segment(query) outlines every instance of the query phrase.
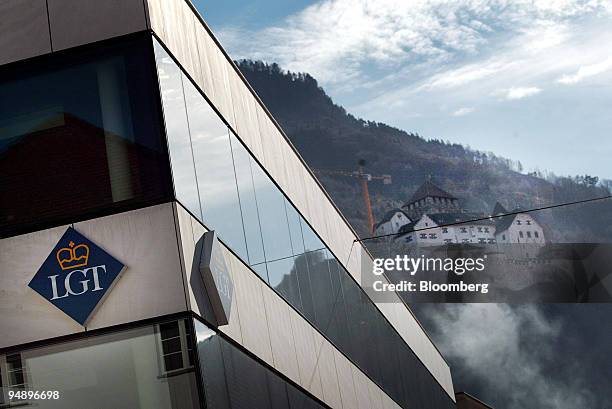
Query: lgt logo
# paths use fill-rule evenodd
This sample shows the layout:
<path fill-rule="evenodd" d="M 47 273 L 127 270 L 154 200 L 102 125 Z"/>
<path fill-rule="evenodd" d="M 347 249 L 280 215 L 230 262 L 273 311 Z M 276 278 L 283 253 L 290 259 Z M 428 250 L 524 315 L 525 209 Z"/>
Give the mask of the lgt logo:
<path fill-rule="evenodd" d="M 54 305 L 80 324 L 84 325 L 125 268 L 123 264 L 92 242 L 72 228 L 69 227 L 28 285 Z"/>

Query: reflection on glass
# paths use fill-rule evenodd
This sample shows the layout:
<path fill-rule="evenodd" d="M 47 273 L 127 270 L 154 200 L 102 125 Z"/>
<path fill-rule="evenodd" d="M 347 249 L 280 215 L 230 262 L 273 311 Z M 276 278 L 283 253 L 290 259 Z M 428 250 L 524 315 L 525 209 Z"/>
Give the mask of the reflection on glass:
<path fill-rule="evenodd" d="M 249 153 L 232 132 L 230 137 L 237 181 L 245 235 L 248 254 L 248 261 L 250 265 L 258 264 L 265 261 L 265 257 L 257 205 L 251 170 L 251 158 Z"/>
<path fill-rule="evenodd" d="M 73 219 L 95 210 L 105 210 L 119 204 L 124 208 L 153 203 L 171 197 L 169 174 L 159 125 L 161 117 L 156 107 L 157 88 L 148 53 L 149 42 L 144 38 L 135 38 L 118 45 L 102 47 L 91 50 L 72 50 L 60 56 L 48 56 L 42 61 L 32 61 L 26 66 L 4 66 L 0 75 L 0 235 L 8 234 L 10 228 L 23 230 L 69 217 Z"/>
<path fill-rule="evenodd" d="M 285 204 L 287 215 L 293 253 L 296 256 L 303 254 L 305 251 L 304 241 L 303 239 L 301 227 L 301 217 L 297 211 L 289 201 L 285 199 Z"/>
<path fill-rule="evenodd" d="M 164 356 L 171 353 L 164 345 L 159 326 L 152 326 L 24 351 L 20 353 L 25 372 L 26 380 L 30 390 L 47 391 L 59 391 L 59 399 L 38 400 L 30 403 L 38 408 L 49 409 L 80 408 L 121 409 L 145 408 L 150 409 L 192 409 L 199 408 L 197 384 L 194 368 L 186 358 L 188 354 L 185 321 L 178 321 L 181 331 L 178 335 L 179 359 L 174 359 L 174 365 L 180 365 L 180 371 L 170 370 L 164 362 Z"/>
<path fill-rule="evenodd" d="M 307 252 L 308 251 L 320 250 L 326 247 L 325 246 L 304 219 L 301 219 L 301 226 L 304 242 L 305 247 Z"/>
<path fill-rule="evenodd" d="M 300 310 L 309 321 L 316 324 L 316 318 L 313 299 L 313 295 L 310 282 L 309 262 L 310 264 L 313 259 L 313 255 L 306 253 L 295 258 L 295 267 L 297 274 L 300 293 L 302 302 Z"/>
<path fill-rule="evenodd" d="M 266 263 L 267 264 L 269 279 L 269 284 L 288 301 L 298 309 L 301 304 L 300 291 L 298 285 L 298 277 L 293 257 L 288 258 Z"/>
<path fill-rule="evenodd" d="M 251 266 L 251 269 L 266 282 L 269 282 L 267 269 L 266 264 L 267 263 L 262 263 L 260 264 Z"/>
<path fill-rule="evenodd" d="M 270 370 L 230 344 L 198 321 L 194 321 L 197 337 L 197 347 L 204 386 L 207 407 L 218 409 L 243 409 L 247 408 L 270 409 L 321 409 L 323 406 Z"/>
<path fill-rule="evenodd" d="M 174 62 L 159 43 L 155 42 L 155 52 L 167 137 L 176 198 L 194 215 L 199 219 L 202 218 L 193 157 L 183 90 L 181 70 Z"/>
<path fill-rule="evenodd" d="M 183 81 L 197 177 L 202 206 L 203 222 L 210 228 L 219 232 L 219 237 L 244 259 L 248 259 L 247 254 L 235 174 L 229 136 L 229 130 L 190 81 Z"/>
<path fill-rule="evenodd" d="M 252 161 L 251 166 L 255 188 L 257 204 L 262 232 L 265 254 L 268 261 L 275 260 L 292 256 L 292 252 L 291 243 L 283 195 L 270 179 L 262 170 L 256 162 Z"/>

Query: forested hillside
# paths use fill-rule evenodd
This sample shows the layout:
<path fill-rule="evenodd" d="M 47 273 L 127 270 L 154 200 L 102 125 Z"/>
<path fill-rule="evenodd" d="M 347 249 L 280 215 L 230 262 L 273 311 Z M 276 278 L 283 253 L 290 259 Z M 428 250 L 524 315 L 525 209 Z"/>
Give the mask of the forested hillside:
<path fill-rule="evenodd" d="M 449 135 L 418 135 L 383 124 L 356 118 L 334 103 L 311 75 L 285 72 L 276 64 L 267 65 L 261 62 L 239 61 L 239 67 L 329 192 L 345 215 L 361 235 L 367 235 L 367 220 L 359 185 L 355 179 L 331 173 L 338 171 L 356 171 L 358 159 L 366 159 L 366 172 L 379 175 L 388 174 L 394 179 L 391 185 L 374 182 L 370 183 L 375 218 L 380 217 L 388 210 L 405 202 L 428 176 L 438 185 L 459 198 L 464 209 L 489 214 L 497 200 L 508 208 L 520 207 L 526 209 L 599 197 L 609 196 L 611 181 L 601 181 L 595 176 L 560 177 L 539 172 L 528 174 L 524 173 L 519 158 L 506 159 L 489 152 L 479 152 L 445 140 Z M 542 212 L 537 215 L 548 227 L 554 241 L 612 241 L 612 202 L 608 200 Z"/>

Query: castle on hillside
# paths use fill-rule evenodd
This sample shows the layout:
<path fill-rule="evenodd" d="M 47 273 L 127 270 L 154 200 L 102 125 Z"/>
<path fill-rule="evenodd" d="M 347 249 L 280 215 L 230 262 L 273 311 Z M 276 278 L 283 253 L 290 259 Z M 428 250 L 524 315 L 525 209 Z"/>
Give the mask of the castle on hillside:
<path fill-rule="evenodd" d="M 464 211 L 459 204 L 459 199 L 427 180 L 417 190 L 401 209 L 394 209 L 386 213 L 384 217 L 375 225 L 376 235 L 395 235 L 394 240 L 419 246 L 436 246 L 454 243 L 471 244 L 491 244 L 502 243 L 545 244 L 546 240 L 542 226 L 530 213 L 525 212 L 519 208 L 509 211 L 497 202 L 491 215 Z"/>

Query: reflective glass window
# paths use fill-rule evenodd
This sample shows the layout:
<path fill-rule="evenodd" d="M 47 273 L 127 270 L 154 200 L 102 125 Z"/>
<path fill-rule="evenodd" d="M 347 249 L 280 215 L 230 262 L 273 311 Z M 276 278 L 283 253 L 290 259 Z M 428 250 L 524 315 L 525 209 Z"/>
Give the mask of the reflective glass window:
<path fill-rule="evenodd" d="M 155 42 L 155 52 L 163 109 L 173 179 L 176 198 L 197 218 L 202 219 L 200 200 L 199 196 L 189 130 L 189 126 L 183 90 L 183 80 L 181 71 L 159 43 Z"/>
<path fill-rule="evenodd" d="M 233 132 L 230 137 L 235 169 L 242 215 L 248 255 L 248 263 L 254 265 L 265 261 L 265 257 L 260 222 L 258 212 L 258 205 L 256 200 L 252 174 L 251 169 L 251 156 L 244 146 L 240 143 Z"/>
<path fill-rule="evenodd" d="M 121 409 L 143 408 L 152 409 L 195 409 L 200 407 L 195 369 L 192 365 L 185 363 L 181 371 L 169 370 L 165 357 L 161 327 L 155 325 L 74 341 L 21 351 L 19 355 L 25 369 L 24 376 L 30 390 L 39 391 L 59 391 L 59 399 L 38 399 L 28 404 L 43 409 L 78 408 Z M 180 341 L 177 350 L 181 350 L 181 345 L 187 345 L 186 332 L 177 332 Z M 186 321 L 179 321 L 182 329 Z M 166 331 L 165 336 L 172 335 Z"/>
<path fill-rule="evenodd" d="M 287 215 L 290 233 L 291 243 L 294 255 L 297 256 L 302 254 L 305 252 L 305 248 L 301 225 L 301 217 L 297 211 L 290 202 L 285 199 L 285 204 Z"/>
<path fill-rule="evenodd" d="M 300 290 L 298 283 L 298 276 L 296 264 L 293 257 L 288 258 L 269 262 L 268 261 L 267 266 L 270 286 L 288 301 L 298 309 L 302 303 L 301 301 Z"/>
<path fill-rule="evenodd" d="M 262 233 L 265 254 L 267 261 L 271 261 L 288 257 L 293 255 L 289 230 L 285 208 L 284 197 L 280 191 L 254 160 L 252 160 L 251 165 L 253 176 L 257 205 Z"/>
<path fill-rule="evenodd" d="M 310 251 L 319 250 L 325 248 L 325 246 L 306 221 L 302 217 L 301 222 L 301 228 L 303 235 L 304 243 L 306 251 Z"/>
<path fill-rule="evenodd" d="M 158 90 L 151 50 L 151 37 L 140 36 L 98 44 L 95 48 L 71 50 L 58 55 L 50 55 L 0 68 L 0 235 L 8 235 L 15 230 L 25 231 L 46 224 L 53 224 L 94 212 L 110 212 L 114 209 L 134 208 L 171 198 L 171 185 L 165 144 L 161 130 L 161 113 L 158 108 Z"/>
<path fill-rule="evenodd" d="M 192 144 L 204 224 L 211 229 L 218 231 L 219 237 L 243 259 L 248 260 L 241 212 L 231 147 L 229 130 L 205 99 L 190 81 L 183 81 Z"/>

